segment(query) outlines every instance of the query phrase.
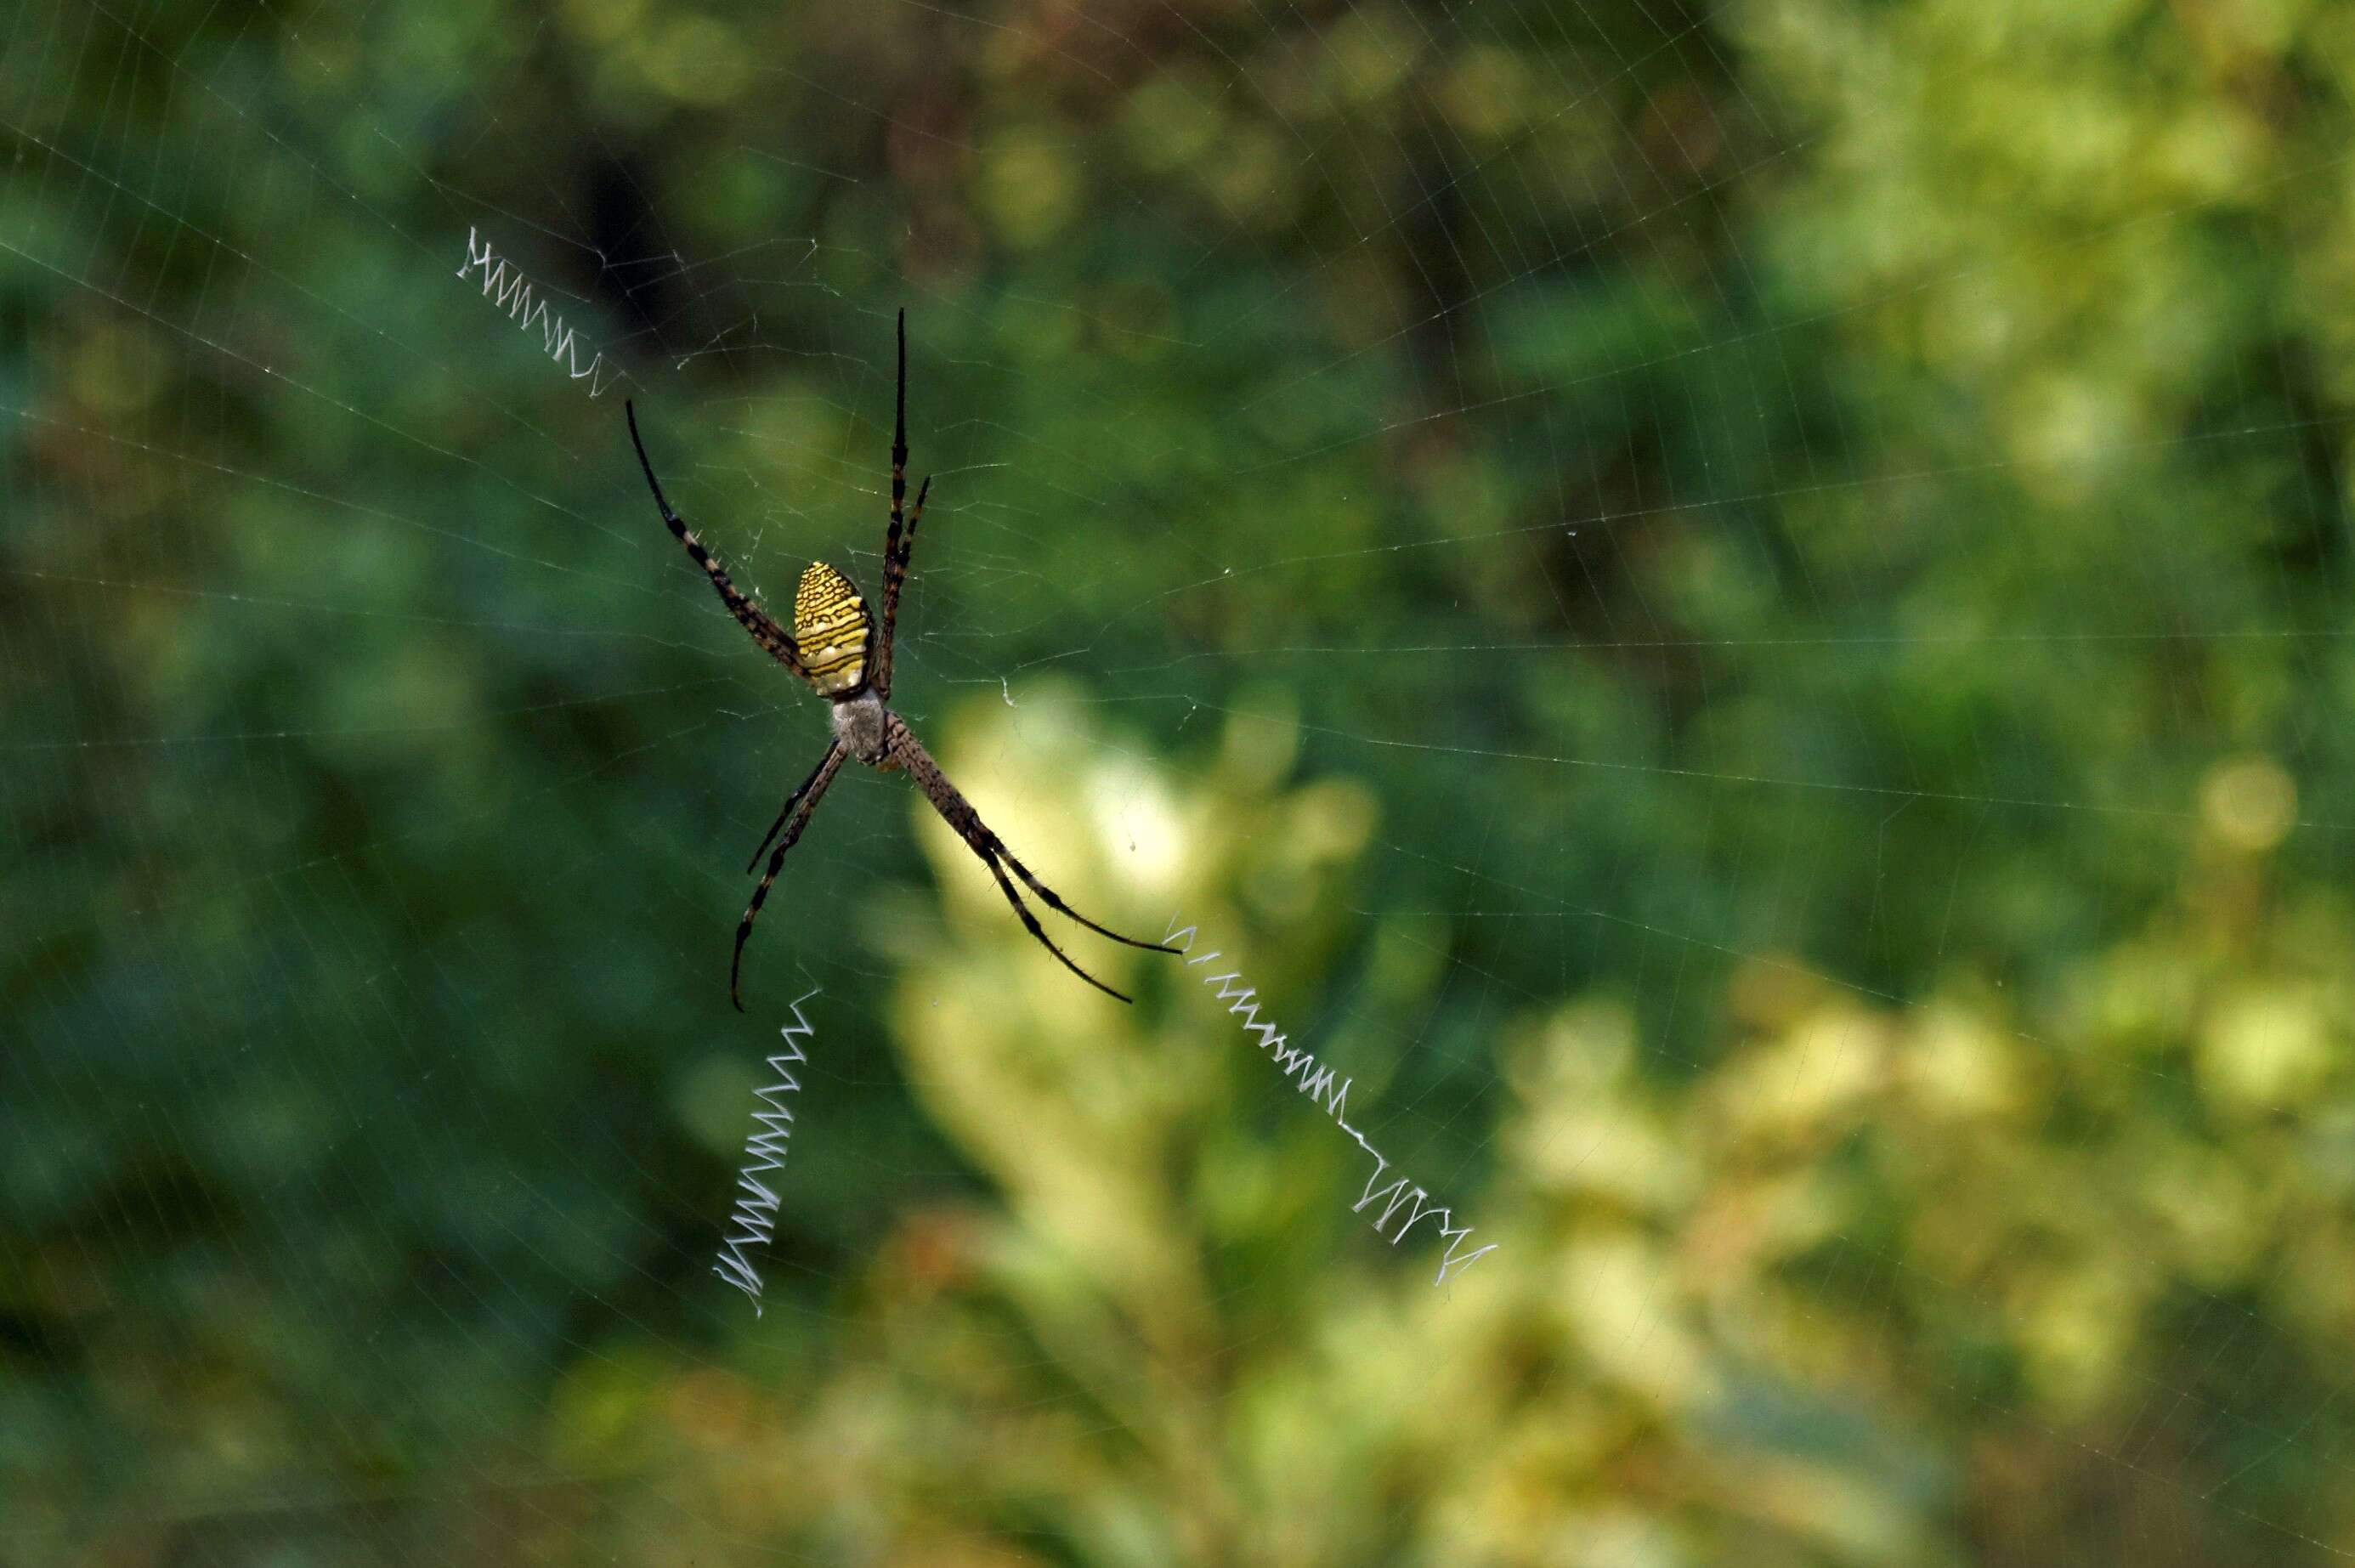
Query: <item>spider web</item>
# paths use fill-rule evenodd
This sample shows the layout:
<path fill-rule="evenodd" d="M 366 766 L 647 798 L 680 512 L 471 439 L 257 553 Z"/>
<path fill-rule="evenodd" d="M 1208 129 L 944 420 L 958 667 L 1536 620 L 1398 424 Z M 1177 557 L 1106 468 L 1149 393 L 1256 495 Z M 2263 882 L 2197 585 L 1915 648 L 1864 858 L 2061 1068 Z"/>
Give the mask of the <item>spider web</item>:
<path fill-rule="evenodd" d="M 33 0 L 0 48 L 7 519 L 0 537 L 9 1029 L 0 1072 L 0 1560 L 1429 1562 L 2325 1562 L 2355 1552 L 2344 1347 L 2355 1313 L 2346 725 L 2344 25 L 2290 7 L 1164 4 L 757 10 L 104 7 Z M 1053 933 L 1141 998 L 1124 1012 L 1054 968 L 900 779 L 847 771 L 793 858 L 748 952 L 745 1017 L 725 997 L 742 855 L 826 741 L 817 706 L 744 641 L 659 525 L 622 427 L 630 398 L 674 504 L 771 607 L 813 559 L 879 585 L 897 308 L 911 320 L 911 477 L 936 476 L 900 618 L 895 703 L 1015 850 L 1086 913 L 1144 936 L 1193 925 L 1294 1043 L 1348 1077 L 1353 1146 L 1188 967 Z M 759 1317 L 712 1272 L 758 1112 L 791 1104 Z M 1497 1248 L 1438 1291 L 1430 1239 L 1369 1225 L 1366 1147 Z M 815 989 L 792 1099 L 760 1095 L 794 1000 Z"/>

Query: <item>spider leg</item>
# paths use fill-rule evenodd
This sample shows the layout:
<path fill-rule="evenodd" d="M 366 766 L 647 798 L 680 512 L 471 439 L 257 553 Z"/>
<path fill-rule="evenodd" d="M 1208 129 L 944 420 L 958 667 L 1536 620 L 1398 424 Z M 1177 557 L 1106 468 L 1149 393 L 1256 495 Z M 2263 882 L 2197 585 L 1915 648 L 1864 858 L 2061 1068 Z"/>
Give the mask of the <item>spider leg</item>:
<path fill-rule="evenodd" d="M 906 381 L 905 309 L 899 315 L 898 379 L 891 477 L 890 520 L 883 564 L 882 609 L 874 684 L 879 695 L 888 699 L 890 692 L 898 603 L 908 571 L 914 538 L 929 490 L 930 475 L 921 483 L 913 509 L 906 517 L 903 534 L 902 507 L 905 493 L 905 469 L 908 453 L 905 427 Z"/>
<path fill-rule="evenodd" d="M 1006 874 L 999 859 L 1014 866 L 1019 877 L 1055 909 L 1091 929 L 1134 946 L 1175 953 L 1181 950 L 1131 941 L 1076 914 L 1017 861 L 900 720 L 895 714 L 887 720 L 886 735 L 890 756 L 908 771 L 932 806 L 989 869 L 1028 933 L 1071 970 L 1094 987 L 1126 1003 L 1132 998 L 1100 981 L 1080 967 L 1047 935 Z"/>
<path fill-rule="evenodd" d="M 794 789 L 787 798 L 777 817 L 746 867 L 746 874 L 750 874 L 782 829 L 795 808 L 817 784 L 819 773 L 834 760 L 831 749 L 800 785 Z"/>
<path fill-rule="evenodd" d="M 896 645 L 896 614 L 900 592 L 908 572 L 913 540 L 928 495 L 931 475 L 927 475 L 920 485 L 915 503 L 907 517 L 904 537 L 896 513 L 887 539 L 883 585 L 883 615 L 879 634 L 877 686 L 879 694 L 888 699 L 890 691 L 891 669 Z"/>
<path fill-rule="evenodd" d="M 794 847 L 823 798 L 828 785 L 847 752 L 838 741 L 829 750 L 798 794 L 799 809 L 793 812 L 739 926 L 730 968 L 730 998 L 737 1010 L 743 1011 L 738 987 L 743 948 L 787 852 Z"/>
<path fill-rule="evenodd" d="M 634 406 L 625 401 L 625 413 L 636 454 L 664 521 L 692 559 L 708 574 L 726 608 L 764 650 L 795 674 L 804 673 L 793 635 L 733 583 L 723 564 L 707 549 L 670 506 L 655 476 L 635 424 Z"/>
<path fill-rule="evenodd" d="M 1065 967 L 1094 987 L 1124 1003 L 1132 1003 L 1132 998 L 1092 976 L 1068 956 L 1045 933 L 996 860 L 978 840 L 968 833 L 964 839 L 988 868 L 1029 934 L 1048 949 Z"/>
<path fill-rule="evenodd" d="M 994 833 L 983 826 L 980 830 L 985 834 L 991 848 L 1031 891 L 1051 908 L 1082 926 L 1114 941 L 1143 950 L 1181 955 L 1185 951 L 1172 946 L 1129 938 L 1101 925 L 1073 910 L 1024 866 Z"/>

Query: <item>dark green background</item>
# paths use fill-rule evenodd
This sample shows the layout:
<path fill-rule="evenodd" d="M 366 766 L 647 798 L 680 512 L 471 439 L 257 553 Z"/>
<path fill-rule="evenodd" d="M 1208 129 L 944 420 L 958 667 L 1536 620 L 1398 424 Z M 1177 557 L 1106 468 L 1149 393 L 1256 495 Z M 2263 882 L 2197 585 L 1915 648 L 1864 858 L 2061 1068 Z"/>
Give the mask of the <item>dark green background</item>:
<path fill-rule="evenodd" d="M 0 1563 L 2284 1563 L 2355 1552 L 2355 1116 L 2348 440 L 2355 19 L 2305 3 L 1255 4 L 112 7 L 32 3 L 0 31 L 1 667 Z M 1390 1246 L 1352 1211 L 1369 1162 L 1266 1062 L 1184 966 L 1058 934 L 1140 1000 L 1124 1010 L 1053 968 L 900 778 L 846 776 L 794 859 L 749 953 L 745 1018 L 724 991 L 743 854 L 825 741 L 821 710 L 730 624 L 658 523 L 626 449 L 629 396 L 677 504 L 773 602 L 813 558 L 877 581 L 896 308 L 910 310 L 913 469 L 939 475 L 904 613 L 898 704 L 1020 855 L 1085 912 L 1146 935 L 1197 923 L 1298 1043 L 1351 1076 L 1351 1123 L 1497 1251 L 1438 1291 L 1428 1229 Z M 773 1031 L 819 987 L 762 1317 L 709 1274 Z M 471 232 L 522 270 L 617 381 L 596 399 L 460 277 Z"/>

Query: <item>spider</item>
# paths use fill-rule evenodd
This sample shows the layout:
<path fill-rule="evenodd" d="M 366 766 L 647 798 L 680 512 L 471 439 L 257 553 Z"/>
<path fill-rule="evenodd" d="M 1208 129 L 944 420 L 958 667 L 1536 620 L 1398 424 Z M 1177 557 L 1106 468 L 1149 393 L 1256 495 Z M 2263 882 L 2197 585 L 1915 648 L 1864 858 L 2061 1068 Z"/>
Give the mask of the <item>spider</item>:
<path fill-rule="evenodd" d="M 1176 955 L 1180 949 L 1125 937 L 1078 913 L 1018 860 L 943 772 L 900 716 L 885 705 L 891 690 L 896 614 L 931 477 L 925 477 L 902 524 L 907 452 L 905 310 L 899 315 L 898 384 L 879 633 L 851 581 L 828 564 L 812 563 L 799 579 L 790 632 L 739 588 L 666 500 L 638 433 L 634 407 L 624 402 L 632 440 L 662 519 L 710 581 L 725 606 L 761 647 L 830 702 L 834 741 L 808 775 L 791 794 L 745 870 L 749 874 L 773 839 L 776 847 L 737 929 L 730 981 L 731 1002 L 742 1012 L 739 984 L 743 948 L 787 854 L 804 831 L 846 757 L 886 772 L 905 769 L 934 808 L 989 869 L 1028 933 L 1081 979 L 1124 1003 L 1132 999 L 1086 973 L 1048 936 L 1007 875 L 1007 869 L 1048 906 L 1092 932 L 1132 947 Z"/>

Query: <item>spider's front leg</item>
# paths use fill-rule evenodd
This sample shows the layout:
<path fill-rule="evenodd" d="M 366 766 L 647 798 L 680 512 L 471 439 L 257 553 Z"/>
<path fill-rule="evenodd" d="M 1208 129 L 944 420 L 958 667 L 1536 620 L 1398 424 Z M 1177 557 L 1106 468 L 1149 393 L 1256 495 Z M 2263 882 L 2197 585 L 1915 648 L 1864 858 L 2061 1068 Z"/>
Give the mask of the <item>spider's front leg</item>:
<path fill-rule="evenodd" d="M 1094 977 L 1068 956 L 1046 933 L 1007 875 L 1008 866 L 1033 892 L 1067 918 L 1116 942 L 1147 950 L 1180 955 L 1181 949 L 1125 937 L 1078 913 L 1030 872 L 1013 855 L 896 715 L 887 715 L 890 756 L 905 767 L 932 806 L 986 864 L 1028 933 L 1071 971 L 1094 987 L 1125 1003 L 1133 999 Z"/>
<path fill-rule="evenodd" d="M 730 973 L 730 1001 L 740 1012 L 743 1010 L 739 991 L 741 965 L 745 944 L 785 857 L 806 827 L 847 753 L 839 742 L 834 743 L 798 790 L 788 800 L 770 835 L 774 837 L 782 827 L 783 835 L 741 922 L 735 941 Z"/>

